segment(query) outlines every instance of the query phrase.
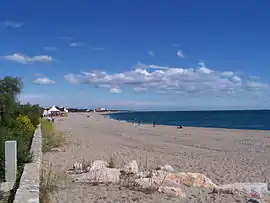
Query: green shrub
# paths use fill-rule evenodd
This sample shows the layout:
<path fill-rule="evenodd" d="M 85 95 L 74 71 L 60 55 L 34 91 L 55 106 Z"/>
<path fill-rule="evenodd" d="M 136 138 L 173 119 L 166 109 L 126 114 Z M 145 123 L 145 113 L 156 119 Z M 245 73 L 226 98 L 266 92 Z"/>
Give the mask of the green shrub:
<path fill-rule="evenodd" d="M 33 135 L 36 127 L 39 122 L 40 117 L 42 109 L 37 105 L 29 105 L 31 104 L 22 105 L 18 102 L 16 98 L 20 94 L 22 86 L 22 82 L 19 78 L 5 77 L 0 79 L 0 182 L 4 181 L 4 149 L 5 141 L 12 140 L 16 140 L 17 142 L 18 173 L 19 177 L 23 169 L 24 164 L 30 162 L 32 158 L 32 156 L 29 151 L 31 146 Z"/>
<path fill-rule="evenodd" d="M 17 124 L 17 128 L 16 130 L 26 135 L 31 134 L 34 132 L 35 128 L 31 122 L 31 121 L 28 117 L 24 115 L 21 115 L 16 118 Z"/>

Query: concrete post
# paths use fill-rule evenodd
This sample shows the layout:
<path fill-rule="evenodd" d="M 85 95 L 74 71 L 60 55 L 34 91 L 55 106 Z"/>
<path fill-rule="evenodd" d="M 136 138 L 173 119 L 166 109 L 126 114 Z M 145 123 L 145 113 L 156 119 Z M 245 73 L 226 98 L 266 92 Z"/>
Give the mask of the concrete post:
<path fill-rule="evenodd" d="M 6 141 L 5 144 L 5 179 L 8 184 L 13 186 L 16 180 L 17 168 L 17 142 L 15 141 Z"/>

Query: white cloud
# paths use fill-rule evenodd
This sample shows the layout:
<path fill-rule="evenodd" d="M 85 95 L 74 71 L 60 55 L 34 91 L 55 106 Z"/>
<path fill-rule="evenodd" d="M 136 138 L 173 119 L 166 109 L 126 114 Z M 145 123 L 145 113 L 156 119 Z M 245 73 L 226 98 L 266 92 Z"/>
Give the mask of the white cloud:
<path fill-rule="evenodd" d="M 111 88 L 110 91 L 110 93 L 113 93 L 118 94 L 122 92 L 119 88 Z"/>
<path fill-rule="evenodd" d="M 197 63 L 199 67 L 204 67 L 205 68 L 206 67 L 204 61 L 200 61 Z"/>
<path fill-rule="evenodd" d="M 34 56 L 30 57 L 19 53 L 16 53 L 9 55 L 1 57 L 4 58 L 6 60 L 12 61 L 24 64 L 39 62 L 52 62 L 53 60 L 53 58 L 51 56 L 43 55 Z"/>
<path fill-rule="evenodd" d="M 234 75 L 235 74 L 231 71 L 224 71 L 226 72 L 222 72 L 222 75 L 226 77 L 229 77 Z"/>
<path fill-rule="evenodd" d="M 35 84 L 43 85 L 56 84 L 56 81 L 50 79 L 45 77 L 41 78 L 38 78 L 33 81 L 34 85 Z"/>
<path fill-rule="evenodd" d="M 165 69 L 163 70 L 168 69 L 170 68 L 166 66 L 161 66 L 152 64 L 148 66 L 149 68 L 156 69 Z"/>
<path fill-rule="evenodd" d="M 148 53 L 149 56 L 154 56 L 155 55 L 154 52 L 149 50 Z"/>
<path fill-rule="evenodd" d="M 200 72 L 204 74 L 211 74 L 213 71 L 211 69 L 207 68 L 204 62 L 202 61 L 198 62 L 198 64 L 199 68 L 198 66 L 198 72 Z M 234 74 L 229 76 L 227 74 L 227 78 L 228 77 L 235 75 Z M 222 74 L 224 75 L 225 74 L 221 73 Z"/>
<path fill-rule="evenodd" d="M 111 91 L 124 89 L 131 89 L 136 92 L 141 91 L 149 91 L 158 93 L 177 94 L 203 94 L 210 95 L 210 94 L 219 96 L 224 95 L 233 94 L 237 95 L 238 93 L 249 92 L 250 94 L 250 90 L 259 91 L 269 88 L 270 90 L 269 84 L 266 84 L 260 81 L 245 80 L 245 78 L 242 78 L 233 71 L 221 72 L 210 69 L 205 66 L 204 62 L 199 62 L 197 68 L 174 68 L 165 66 L 151 65 L 147 65 L 140 63 L 134 66 L 131 70 L 123 72 L 110 74 L 106 72 L 94 71 L 87 72 L 76 74 L 71 73 L 64 76 L 67 81 L 73 84 L 89 84 L 101 88 L 105 88 Z"/>
<path fill-rule="evenodd" d="M 178 50 L 176 54 L 178 57 L 184 58 L 185 57 L 183 51 L 179 50 Z"/>
<path fill-rule="evenodd" d="M 248 80 L 246 84 L 247 86 L 248 87 L 254 89 L 252 88 L 258 89 L 265 88 L 269 88 L 269 84 L 265 84 L 261 82 L 254 81 L 250 81 Z"/>
<path fill-rule="evenodd" d="M 237 82 L 241 82 L 243 80 L 241 78 L 235 75 L 233 75 L 232 78 L 232 80 L 236 82 L 237 84 Z"/>
<path fill-rule="evenodd" d="M 104 48 L 95 46 L 93 45 L 86 44 L 82 42 L 73 42 L 68 46 L 73 47 L 87 47 L 91 49 L 96 51 L 100 51 L 104 50 Z"/>
<path fill-rule="evenodd" d="M 79 47 L 84 46 L 84 44 L 80 42 L 72 42 L 71 44 L 70 42 L 70 47 Z"/>
<path fill-rule="evenodd" d="M 56 47 L 44 47 L 44 50 L 47 51 L 55 51 L 56 49 Z"/>
<path fill-rule="evenodd" d="M 0 22 L 0 26 L 1 25 L 5 27 L 15 28 L 19 28 L 24 25 L 23 24 L 22 22 L 18 22 L 12 21 L 6 20 L 8 21 Z"/>

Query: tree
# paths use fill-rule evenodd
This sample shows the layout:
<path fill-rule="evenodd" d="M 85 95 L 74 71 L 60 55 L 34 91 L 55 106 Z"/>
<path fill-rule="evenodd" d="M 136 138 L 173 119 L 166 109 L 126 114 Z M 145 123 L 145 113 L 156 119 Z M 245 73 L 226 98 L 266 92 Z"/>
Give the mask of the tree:
<path fill-rule="evenodd" d="M 22 85 L 21 79 L 17 77 L 5 77 L 2 79 L 0 79 L 0 126 L 3 125 L 9 121 L 7 121 L 9 118 L 9 114 L 11 113 L 12 109 L 16 103 L 17 102 L 16 98 L 21 91 Z"/>

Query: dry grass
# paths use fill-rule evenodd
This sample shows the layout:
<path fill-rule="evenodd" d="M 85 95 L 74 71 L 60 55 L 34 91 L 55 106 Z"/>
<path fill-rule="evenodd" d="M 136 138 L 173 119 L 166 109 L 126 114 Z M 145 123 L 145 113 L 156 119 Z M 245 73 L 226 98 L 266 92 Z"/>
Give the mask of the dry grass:
<path fill-rule="evenodd" d="M 65 135 L 61 132 L 57 132 L 55 129 L 54 124 L 50 122 L 45 119 L 42 119 L 41 122 L 41 127 L 43 140 L 42 147 L 43 152 L 47 152 L 52 150 L 53 148 L 57 148 L 61 146 L 64 142 L 65 141 L 64 136 Z"/>
<path fill-rule="evenodd" d="M 85 173 L 89 171 L 91 166 L 91 162 L 90 161 L 86 161 L 84 158 L 82 161 L 82 171 Z"/>
<path fill-rule="evenodd" d="M 121 171 L 120 180 L 120 188 L 123 187 L 125 187 L 131 190 L 142 192 L 146 194 L 150 194 L 158 192 L 160 187 L 162 186 L 166 178 L 166 174 L 163 178 L 159 184 L 157 184 L 154 180 L 154 176 L 155 170 L 159 170 L 160 168 L 161 167 L 152 168 L 150 164 L 149 163 L 147 148 L 145 146 L 145 158 L 143 163 L 141 156 L 140 158 L 139 167 L 140 168 L 142 168 L 145 174 L 145 178 L 148 178 L 149 180 L 149 187 L 143 187 L 134 180 L 138 179 L 137 174 L 130 173 L 123 171 Z"/>
<path fill-rule="evenodd" d="M 48 169 L 44 169 L 43 167 L 40 179 L 40 203 L 50 203 L 50 198 L 49 194 L 54 191 L 57 187 L 57 183 L 59 180 L 59 179 L 54 173 L 53 175 L 52 169 L 52 165 L 50 165 Z"/>
<path fill-rule="evenodd" d="M 120 184 L 120 188 L 123 187 L 128 188 L 130 190 L 142 192 L 146 194 L 150 194 L 158 192 L 159 187 L 156 187 L 154 184 L 154 182 L 151 177 L 150 179 L 150 183 L 149 187 L 143 187 L 138 183 L 134 180 L 136 180 L 136 175 L 129 173 L 121 173 Z"/>
<path fill-rule="evenodd" d="M 158 192 L 158 188 L 157 188 L 153 186 L 151 186 L 144 188 L 142 186 L 135 182 L 131 182 L 130 184 L 124 186 L 130 190 L 137 191 L 147 194 L 152 194 Z"/>

